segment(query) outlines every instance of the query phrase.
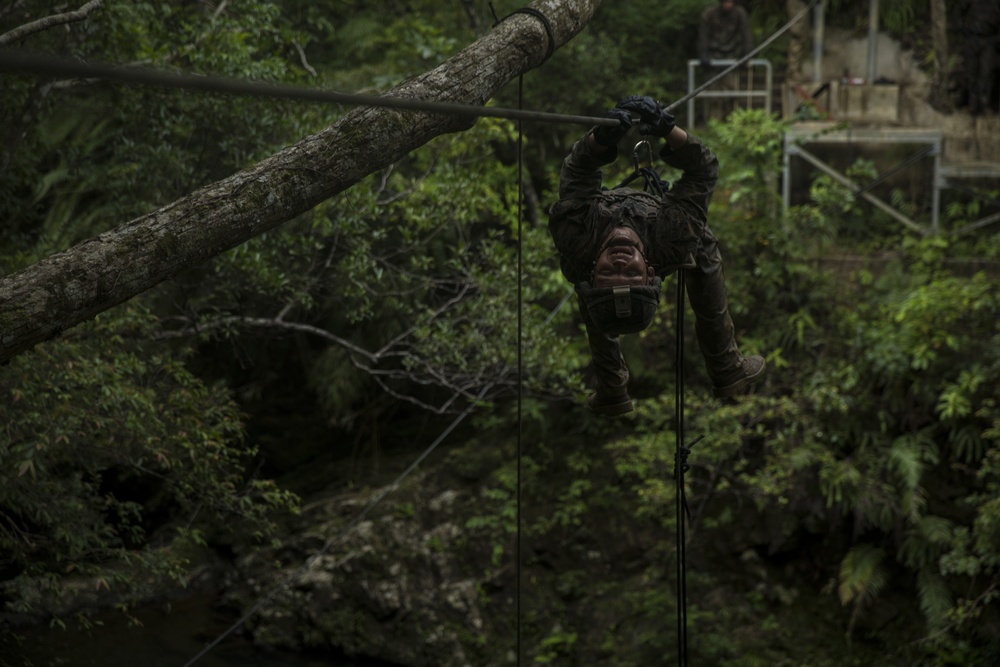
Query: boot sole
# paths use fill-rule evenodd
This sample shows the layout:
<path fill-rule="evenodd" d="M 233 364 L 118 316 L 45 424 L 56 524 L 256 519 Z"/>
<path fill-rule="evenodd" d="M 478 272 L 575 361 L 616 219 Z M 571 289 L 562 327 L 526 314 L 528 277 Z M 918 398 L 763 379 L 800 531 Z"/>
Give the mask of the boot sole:
<path fill-rule="evenodd" d="M 590 398 L 587 402 L 587 408 L 592 412 L 606 416 L 618 416 L 633 411 L 633 405 L 630 397 L 625 397 L 623 400 L 616 403 L 595 405 Z"/>
<path fill-rule="evenodd" d="M 717 398 L 730 398 L 742 394 L 747 389 L 754 384 L 759 377 L 763 375 L 766 369 L 766 365 L 764 365 L 754 375 L 745 377 L 734 383 L 723 387 L 713 388 L 713 395 Z"/>

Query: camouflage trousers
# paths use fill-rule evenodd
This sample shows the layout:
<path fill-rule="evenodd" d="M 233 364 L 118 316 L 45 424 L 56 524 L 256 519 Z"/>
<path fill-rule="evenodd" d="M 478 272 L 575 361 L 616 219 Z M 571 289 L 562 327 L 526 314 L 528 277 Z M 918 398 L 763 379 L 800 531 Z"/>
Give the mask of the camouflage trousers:
<path fill-rule="evenodd" d="M 706 225 L 703 232 L 700 245 L 695 255 L 696 267 L 684 270 L 685 286 L 689 302 L 694 313 L 696 338 L 709 376 L 715 386 L 723 386 L 739 373 L 743 357 L 736 344 L 734 326 L 730 316 L 721 254 L 715 237 Z M 619 337 L 603 334 L 591 322 L 581 302 L 580 309 L 586 328 L 597 384 L 597 394 L 603 397 L 621 396 L 628 394 L 629 371 L 621 351 Z"/>

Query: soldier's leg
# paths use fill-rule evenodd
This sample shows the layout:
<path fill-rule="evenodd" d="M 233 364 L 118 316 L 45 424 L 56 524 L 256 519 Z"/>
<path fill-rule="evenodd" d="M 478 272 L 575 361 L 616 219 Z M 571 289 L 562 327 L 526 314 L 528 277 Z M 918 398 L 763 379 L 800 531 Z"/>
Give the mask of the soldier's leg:
<path fill-rule="evenodd" d="M 735 340 L 735 329 L 728 309 L 728 298 L 721 255 L 716 238 L 707 225 L 703 231 L 700 246 L 695 256 L 696 267 L 685 270 L 685 287 L 695 318 L 696 335 L 716 397 L 727 397 L 742 393 L 764 372 L 764 359 L 758 356 L 745 357 L 739 350 Z"/>

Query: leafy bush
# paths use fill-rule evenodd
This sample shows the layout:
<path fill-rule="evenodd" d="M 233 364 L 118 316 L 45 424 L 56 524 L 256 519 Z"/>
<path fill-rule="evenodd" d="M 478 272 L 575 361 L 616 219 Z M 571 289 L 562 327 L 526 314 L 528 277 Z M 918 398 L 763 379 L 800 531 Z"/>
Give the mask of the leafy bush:
<path fill-rule="evenodd" d="M 0 373 L 0 419 L 6 426 L 0 434 L 0 508 L 0 549 L 3 553 L 3 600 L 8 613 L 58 615 L 94 602 L 92 594 L 106 593 L 121 604 L 149 592 L 164 579 L 184 583 L 192 557 L 206 544 L 261 544 L 274 534 L 277 512 L 295 510 L 295 497 L 271 483 L 244 472 L 253 461 L 256 450 L 243 444 L 244 427 L 241 415 L 225 387 L 207 385 L 152 342 L 156 322 L 138 306 L 109 312 L 54 341 L 14 358 Z"/>

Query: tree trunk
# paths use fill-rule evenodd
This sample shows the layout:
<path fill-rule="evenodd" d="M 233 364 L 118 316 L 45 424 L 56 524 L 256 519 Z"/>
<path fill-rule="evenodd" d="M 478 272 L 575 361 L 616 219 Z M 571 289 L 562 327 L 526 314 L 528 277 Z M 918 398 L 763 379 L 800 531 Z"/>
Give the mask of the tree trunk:
<path fill-rule="evenodd" d="M 803 69 L 802 65 L 809 31 L 808 19 L 796 21 L 788 31 L 789 38 L 787 52 L 787 79 L 789 83 L 798 82 L 804 79 Z M 807 6 L 803 0 L 786 0 L 787 17 L 791 19 L 798 15 Z"/>
<path fill-rule="evenodd" d="M 369 106 L 359 107 L 325 129 L 240 172 L 0 280 L 0 363 L 63 331 L 137 295 L 179 273 L 303 213 L 395 161 L 439 135 L 467 129 L 475 123 L 474 117 Z M 540 18 L 520 12 L 502 21 L 493 30 L 438 67 L 401 84 L 385 94 L 391 97 L 482 106 L 507 82 L 544 62 L 549 38 Z M 555 49 L 563 45 L 582 29 L 601 5 L 601 0 L 537 0 L 528 5 L 548 18 Z"/>

